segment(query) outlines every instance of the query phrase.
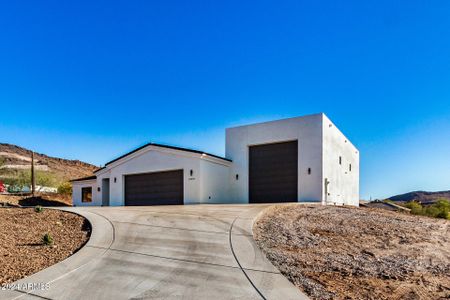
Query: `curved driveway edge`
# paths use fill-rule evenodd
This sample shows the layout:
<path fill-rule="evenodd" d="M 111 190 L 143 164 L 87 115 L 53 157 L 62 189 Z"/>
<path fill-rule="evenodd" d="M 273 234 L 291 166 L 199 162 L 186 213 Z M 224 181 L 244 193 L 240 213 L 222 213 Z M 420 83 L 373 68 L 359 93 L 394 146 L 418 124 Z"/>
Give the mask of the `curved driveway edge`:
<path fill-rule="evenodd" d="M 24 287 L 31 283 L 35 284 L 46 283 L 51 288 L 53 282 L 60 280 L 69 274 L 81 268 L 93 260 L 98 259 L 103 255 L 112 244 L 114 239 L 114 230 L 112 224 L 105 218 L 97 214 L 69 207 L 67 208 L 57 208 L 57 209 L 78 214 L 86 218 L 89 222 L 91 226 L 91 234 L 89 239 L 86 244 L 75 253 L 62 261 L 53 265 L 34 274 L 14 282 L 14 285 L 18 285 Z M 41 291 L 34 290 L 30 287 L 13 290 L 4 290 L 0 291 L 0 299 L 38 299 L 37 295 L 34 294 Z"/>
<path fill-rule="evenodd" d="M 268 205 L 186 205 L 181 206 L 123 207 L 80 207 L 63 209 L 84 215 L 92 224 L 91 238 L 85 246 L 69 258 L 51 267 L 19 281 L 26 283 L 49 283 L 49 289 L 36 291 L 26 294 L 16 291 L 0 291 L 1 299 L 141 299 L 306 299 L 308 298 L 286 279 L 265 257 L 253 240 L 252 230 L 253 218 Z"/>
<path fill-rule="evenodd" d="M 304 294 L 287 279 L 282 275 L 276 267 L 272 265 L 259 248 L 253 238 L 252 230 L 253 224 L 257 217 L 267 206 L 264 205 L 263 207 L 254 205 L 255 207 L 237 217 L 230 231 L 230 241 L 231 247 L 239 264 L 247 278 L 251 283 L 260 295 L 262 299 L 310 299 Z M 249 234 L 241 234 L 242 230 Z M 240 229 L 236 231 L 236 227 Z"/>

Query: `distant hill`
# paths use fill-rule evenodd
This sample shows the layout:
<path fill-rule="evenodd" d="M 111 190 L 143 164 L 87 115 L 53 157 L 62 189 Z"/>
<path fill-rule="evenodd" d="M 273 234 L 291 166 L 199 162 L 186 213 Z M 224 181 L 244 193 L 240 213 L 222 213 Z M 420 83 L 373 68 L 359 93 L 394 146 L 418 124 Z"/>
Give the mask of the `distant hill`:
<path fill-rule="evenodd" d="M 47 180 L 51 186 L 57 186 L 59 183 L 73 179 L 92 175 L 97 166 L 92 165 L 78 160 L 71 160 L 48 156 L 44 154 L 35 153 L 35 169 L 41 177 L 48 177 L 52 180 Z M 17 178 L 30 170 L 31 166 L 31 151 L 22 147 L 10 144 L 0 143 L 0 180 L 7 182 Z"/>
<path fill-rule="evenodd" d="M 390 197 L 389 199 L 393 201 L 400 202 L 404 202 L 415 201 L 419 202 L 423 204 L 428 204 L 432 203 L 436 201 L 436 199 L 443 198 L 445 198 L 450 201 L 450 190 L 448 191 L 429 192 L 425 191 L 415 191 Z"/>

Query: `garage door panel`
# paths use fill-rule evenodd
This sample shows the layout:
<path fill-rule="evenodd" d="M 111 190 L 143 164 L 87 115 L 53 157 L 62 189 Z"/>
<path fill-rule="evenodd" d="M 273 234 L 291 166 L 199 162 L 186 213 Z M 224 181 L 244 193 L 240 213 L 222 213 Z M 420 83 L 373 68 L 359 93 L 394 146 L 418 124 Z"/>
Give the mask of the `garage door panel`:
<path fill-rule="evenodd" d="M 298 189 L 298 141 L 287 142 L 265 145 L 251 146 L 249 150 L 249 203 L 255 203 L 278 202 L 293 202 L 297 201 Z"/>
<path fill-rule="evenodd" d="M 169 171 L 140 174 L 126 175 L 125 178 L 125 205 L 167 205 L 176 204 L 178 205 L 183 204 L 183 170 L 177 170 L 175 171 Z"/>

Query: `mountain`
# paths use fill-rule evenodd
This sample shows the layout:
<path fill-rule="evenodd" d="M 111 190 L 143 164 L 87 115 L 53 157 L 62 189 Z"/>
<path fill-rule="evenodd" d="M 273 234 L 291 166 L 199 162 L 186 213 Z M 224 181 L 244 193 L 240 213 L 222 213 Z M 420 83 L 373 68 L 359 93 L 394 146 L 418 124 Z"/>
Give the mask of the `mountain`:
<path fill-rule="evenodd" d="M 35 169 L 39 180 L 46 183 L 45 185 L 56 186 L 61 183 L 69 180 L 92 175 L 94 170 L 99 167 L 77 160 L 71 160 L 48 156 L 44 154 L 36 153 L 34 155 Z M 0 179 L 6 183 L 9 182 L 13 182 L 22 176 L 23 177 L 28 178 L 26 174 L 29 174 L 31 166 L 31 155 L 32 151 L 12 144 L 0 143 Z"/>
<path fill-rule="evenodd" d="M 398 202 L 404 202 L 415 201 L 419 202 L 423 204 L 429 204 L 434 202 L 438 199 L 440 198 L 444 198 L 450 201 L 450 190 L 448 191 L 429 192 L 425 191 L 415 191 L 390 197 L 390 198 L 387 199 Z"/>

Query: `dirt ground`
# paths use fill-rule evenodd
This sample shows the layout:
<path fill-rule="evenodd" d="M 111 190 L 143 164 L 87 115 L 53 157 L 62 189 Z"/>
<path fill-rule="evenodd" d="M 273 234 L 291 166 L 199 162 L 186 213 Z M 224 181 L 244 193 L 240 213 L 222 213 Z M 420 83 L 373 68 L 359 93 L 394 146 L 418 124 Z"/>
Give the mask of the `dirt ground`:
<path fill-rule="evenodd" d="M 13 282 L 17 280 L 35 273 L 56 263 L 70 256 L 85 244 L 89 238 L 91 229 L 89 223 L 82 217 L 75 214 L 49 209 L 44 209 L 44 211 L 39 213 L 35 212 L 33 208 L 0 208 L 0 285 Z M 53 245 L 43 245 L 42 240 L 44 233 L 49 233 L 53 238 Z"/>
<path fill-rule="evenodd" d="M 38 205 L 45 206 L 72 206 L 72 200 L 70 195 L 64 195 L 53 193 L 38 193 L 34 198 L 29 195 L 20 195 L 0 194 L 0 207 L 8 205 L 11 206 L 34 206 Z"/>
<path fill-rule="evenodd" d="M 403 213 L 376 209 L 321 206 L 285 205 L 271 207 L 262 213 L 254 224 L 253 231 L 255 239 L 272 263 L 297 286 L 313 299 L 450 299 L 450 221 L 410 215 Z"/>

